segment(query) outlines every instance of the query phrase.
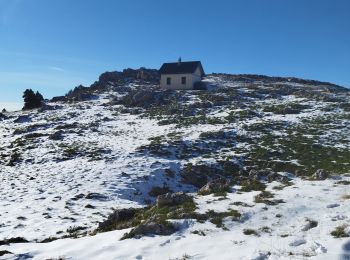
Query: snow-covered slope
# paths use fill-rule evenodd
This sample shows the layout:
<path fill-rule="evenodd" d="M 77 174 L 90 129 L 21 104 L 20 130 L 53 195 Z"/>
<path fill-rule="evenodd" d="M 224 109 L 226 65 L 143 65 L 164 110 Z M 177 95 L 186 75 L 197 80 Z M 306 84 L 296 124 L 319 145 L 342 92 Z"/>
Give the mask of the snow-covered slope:
<path fill-rule="evenodd" d="M 341 197 L 345 194 L 350 194 L 350 188 L 340 185 L 335 189 L 333 180 L 308 182 L 297 180 L 294 185 L 276 193 L 276 197 L 283 199 L 287 202 L 270 208 L 261 203 L 254 206 L 253 196 L 258 192 L 239 194 L 231 193 L 224 201 L 212 196 L 197 198 L 200 212 L 212 209 L 219 211 L 224 211 L 228 208 L 236 208 L 245 215 L 245 220 L 241 222 L 232 222 L 229 218 L 224 222 L 228 230 L 224 230 L 209 222 L 199 223 L 189 220 L 181 221 L 185 228 L 181 231 L 169 236 L 144 237 L 139 239 L 119 240 L 127 230 L 121 230 L 103 233 L 94 236 L 75 239 L 65 239 L 43 244 L 15 244 L 1 248 L 20 255 L 27 255 L 39 259 L 59 258 L 64 256 L 68 259 L 218 259 L 341 259 L 349 256 L 349 239 L 343 238 L 333 238 L 329 233 L 341 223 L 347 223 L 350 210 L 350 205 Z M 243 207 L 231 205 L 233 202 L 243 201 L 254 207 Z M 317 221 L 317 227 L 305 230 L 309 220 Z M 244 235 L 243 230 L 252 229 L 256 231 L 258 235 Z M 269 188 L 277 184 L 272 183 Z"/>
<path fill-rule="evenodd" d="M 63 257 L 70 259 L 188 259 L 283 259 L 313 257 L 317 259 L 334 259 L 350 253 L 348 238 L 336 238 L 330 234 L 338 227 L 344 227 L 344 234 L 349 233 L 350 191 L 350 141 L 349 92 L 342 89 L 335 90 L 331 87 L 297 83 L 249 81 L 223 75 L 213 75 L 205 79 L 209 87 L 209 91 L 164 92 L 151 85 L 134 82 L 119 86 L 114 86 L 96 94 L 98 98 L 76 102 L 51 102 L 44 110 L 6 113 L 0 122 L 0 240 L 21 237 L 32 242 L 56 240 L 48 243 L 28 243 L 0 245 L 0 252 L 6 250 L 14 254 L 4 254 L 0 259 L 25 258 L 43 259 Z M 168 220 L 179 226 L 178 231 L 168 236 L 149 236 L 118 241 L 128 229 L 95 234 L 91 233 L 113 210 L 134 207 L 138 208 L 155 203 L 157 188 L 172 192 L 183 191 L 193 196 L 197 213 L 238 211 L 240 215 L 239 221 L 233 221 L 227 216 L 219 226 L 212 220 L 200 221 L 190 218 Z M 198 188 L 219 175 L 230 182 L 230 190 L 207 195 L 197 195 Z M 327 174 L 324 180 L 309 179 L 320 168 Z M 211 168 L 200 168 L 205 178 L 204 183 L 196 177 L 196 166 L 206 165 Z M 63 237 L 81 237 L 76 239 Z"/>

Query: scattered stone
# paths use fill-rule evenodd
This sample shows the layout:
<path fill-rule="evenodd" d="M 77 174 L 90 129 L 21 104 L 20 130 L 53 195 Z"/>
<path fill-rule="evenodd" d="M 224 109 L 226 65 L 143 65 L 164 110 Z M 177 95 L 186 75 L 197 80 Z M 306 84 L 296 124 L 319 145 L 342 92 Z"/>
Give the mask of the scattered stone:
<path fill-rule="evenodd" d="M 329 176 L 329 175 L 326 171 L 322 169 L 318 169 L 312 176 L 312 179 L 317 180 L 324 180 L 328 178 Z"/>

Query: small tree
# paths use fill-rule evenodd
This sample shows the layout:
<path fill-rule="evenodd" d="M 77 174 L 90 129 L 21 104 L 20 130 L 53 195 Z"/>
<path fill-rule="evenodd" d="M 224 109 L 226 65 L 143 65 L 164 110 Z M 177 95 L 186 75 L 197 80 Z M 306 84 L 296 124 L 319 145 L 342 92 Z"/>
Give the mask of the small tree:
<path fill-rule="evenodd" d="M 37 91 L 36 93 L 31 89 L 26 89 L 23 94 L 24 104 L 23 110 L 25 110 L 37 108 L 42 106 L 42 103 L 44 99 L 42 95 Z"/>

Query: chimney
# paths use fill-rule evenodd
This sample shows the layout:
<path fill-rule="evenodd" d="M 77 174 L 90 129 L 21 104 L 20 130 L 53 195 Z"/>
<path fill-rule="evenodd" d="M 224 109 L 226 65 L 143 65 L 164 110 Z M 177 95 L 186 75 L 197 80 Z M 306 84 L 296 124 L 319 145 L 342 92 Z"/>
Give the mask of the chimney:
<path fill-rule="evenodd" d="M 182 65 L 181 64 L 181 57 L 179 57 L 178 62 L 178 66 Z"/>

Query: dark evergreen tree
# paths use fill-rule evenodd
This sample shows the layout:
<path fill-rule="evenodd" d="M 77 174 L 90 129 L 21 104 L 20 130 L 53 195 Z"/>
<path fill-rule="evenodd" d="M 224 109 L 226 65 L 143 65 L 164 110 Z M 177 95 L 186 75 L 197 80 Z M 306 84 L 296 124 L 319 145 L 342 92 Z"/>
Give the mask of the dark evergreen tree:
<path fill-rule="evenodd" d="M 37 91 L 36 93 L 31 89 L 26 89 L 23 94 L 24 104 L 23 110 L 25 110 L 37 108 L 42 106 L 42 103 L 44 99 L 42 95 Z"/>

